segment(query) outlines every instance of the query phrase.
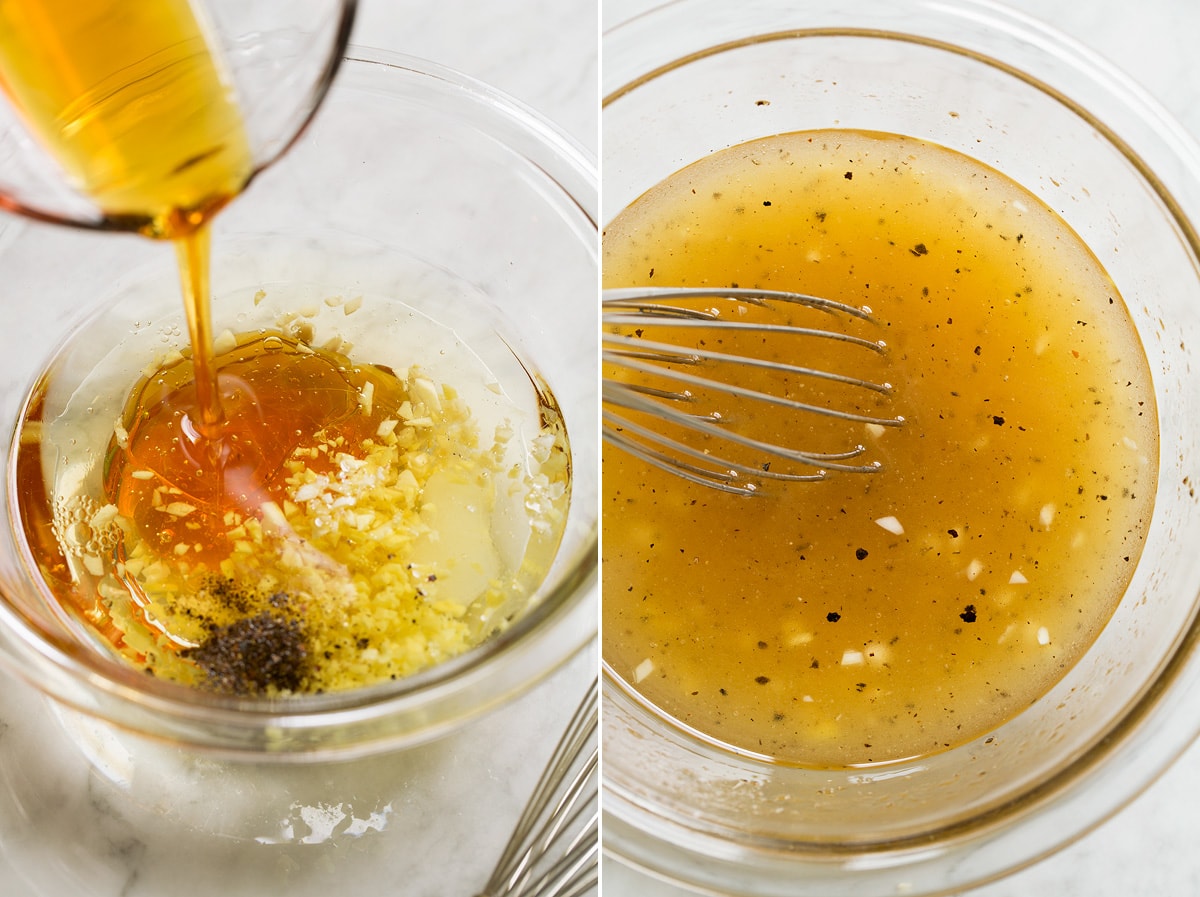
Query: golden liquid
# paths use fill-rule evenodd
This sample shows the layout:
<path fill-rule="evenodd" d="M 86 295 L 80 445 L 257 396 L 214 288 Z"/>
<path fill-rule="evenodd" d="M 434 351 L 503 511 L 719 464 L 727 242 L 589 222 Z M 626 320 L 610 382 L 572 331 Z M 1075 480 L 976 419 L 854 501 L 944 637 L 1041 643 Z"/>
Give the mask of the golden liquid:
<path fill-rule="evenodd" d="M 784 351 L 818 368 L 860 372 L 892 381 L 895 397 L 866 399 L 860 409 L 903 415 L 900 429 L 835 426 L 815 416 L 749 421 L 793 445 L 828 450 L 860 441 L 884 467 L 875 474 L 835 474 L 816 484 L 769 484 L 755 497 L 730 495 L 684 482 L 606 445 L 603 454 L 603 652 L 610 666 L 663 712 L 726 746 L 786 762 L 822 767 L 874 764 L 936 752 L 985 734 L 1038 699 L 1080 658 L 1108 620 L 1134 571 L 1152 510 L 1158 449 L 1154 395 L 1144 353 L 1116 288 L 1080 239 L 1035 197 L 997 172 L 948 150 L 893 135 L 832 130 L 775 137 L 723 151 L 672 176 L 626 209 L 604 232 L 605 285 L 715 285 L 798 290 L 872 309 L 878 326 L 849 325 L 811 311 L 723 309 L 737 320 L 763 314 L 884 339 L 887 357 L 873 360 L 815 340 Z M 788 386 L 820 402 L 824 386 Z M 643 338 L 680 339 L 647 325 Z M 606 377 L 633 377 L 610 365 Z"/>
<path fill-rule="evenodd" d="M 252 156 L 232 87 L 189 0 L 158 0 L 152 3 L 130 3 L 119 0 L 10 0 L 0 4 L 0 85 L 37 138 L 59 164 L 74 187 L 97 204 L 109 226 L 175 240 L 197 379 L 195 419 L 208 436 L 218 440 L 221 416 L 212 359 L 212 332 L 209 307 L 209 222 L 244 187 L 252 172 Z"/>
<path fill-rule="evenodd" d="M 176 238 L 192 232 L 241 190 L 251 172 L 251 156 L 233 91 L 188 0 L 160 0 L 132 3 L 121 0 L 6 0 L 0 4 L 0 85 L 25 121 L 77 190 L 94 201 L 114 227 L 136 229 L 153 236 Z"/>
<path fill-rule="evenodd" d="M 222 441 L 215 445 L 197 432 L 187 416 L 196 405 L 197 378 L 190 357 L 171 362 L 135 386 L 122 416 L 123 433 L 110 444 L 106 457 L 105 494 L 158 554 L 168 557 L 180 542 L 197 547 L 188 552 L 188 562 L 216 570 L 230 551 L 230 512 L 240 519 L 256 516 L 266 502 L 285 503 L 289 463 L 298 446 L 311 444 L 320 432 L 324 441 L 356 448 L 376 436 L 381 422 L 394 417 L 409 393 L 392 371 L 373 365 L 358 366 L 344 355 L 306 346 L 284 333 L 245 334 L 217 357 L 215 368 L 224 420 Z M 308 460 L 307 468 L 320 476 L 336 474 L 334 458 L 327 453 Z M 161 512 L 164 495 L 195 508 L 184 517 L 174 518 Z M 364 413 L 359 400 L 368 383 L 373 396 L 370 413 Z M 210 453 L 220 450 L 216 464 Z"/>

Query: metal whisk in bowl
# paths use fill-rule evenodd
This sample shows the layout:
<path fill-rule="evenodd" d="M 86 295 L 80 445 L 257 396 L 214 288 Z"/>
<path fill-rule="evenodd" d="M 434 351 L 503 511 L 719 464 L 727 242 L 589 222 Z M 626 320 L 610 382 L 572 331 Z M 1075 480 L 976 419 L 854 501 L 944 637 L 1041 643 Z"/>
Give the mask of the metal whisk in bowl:
<path fill-rule="evenodd" d="M 864 439 L 879 437 L 884 428 L 901 426 L 905 419 L 891 410 L 893 387 L 882 378 L 887 366 L 887 346 L 870 332 L 875 325 L 870 310 L 799 293 L 733 288 L 640 287 L 603 291 L 603 437 L 609 443 L 683 479 L 728 492 L 754 494 L 765 481 L 818 481 L 832 472 L 869 473 L 880 469 L 881 461 L 868 459 Z"/>
<path fill-rule="evenodd" d="M 598 680 L 589 686 L 540 777 L 485 888 L 476 897 L 581 897 L 594 891 L 598 877 L 598 711 Z"/>

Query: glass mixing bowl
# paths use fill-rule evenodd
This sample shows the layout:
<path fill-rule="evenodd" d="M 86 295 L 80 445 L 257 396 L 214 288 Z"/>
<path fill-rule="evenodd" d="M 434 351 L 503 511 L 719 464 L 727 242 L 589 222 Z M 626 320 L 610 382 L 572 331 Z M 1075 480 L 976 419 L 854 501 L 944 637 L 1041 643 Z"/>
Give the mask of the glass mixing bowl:
<path fill-rule="evenodd" d="M 1200 661 L 1194 653 L 1200 630 L 1200 558 L 1185 548 L 1200 539 L 1200 513 L 1194 488 L 1200 468 L 1200 393 L 1192 380 L 1200 329 L 1200 152 L 1150 100 L 1093 54 L 1031 20 L 984 1 L 878 0 L 855 4 L 750 0 L 735 7 L 717 0 L 680 0 L 623 23 L 604 35 L 602 221 L 608 221 L 646 189 L 706 154 L 755 138 L 787 131 L 834 127 L 896 132 L 943 144 L 991 165 L 1038 195 L 1084 238 L 1117 284 L 1135 321 L 1154 377 L 1161 438 L 1160 476 L 1148 539 L 1131 585 L 1107 627 L 1082 660 L 1043 698 L 996 731 L 943 754 L 860 769 L 818 770 L 777 765 L 734 754 L 690 735 L 643 702 L 611 669 L 605 669 L 603 726 L 605 846 L 610 855 L 663 878 L 708 893 L 748 895 L 879 895 L 947 893 L 994 878 L 1046 855 L 1095 826 L 1141 791 L 1191 742 L 1200 727 Z"/>
<path fill-rule="evenodd" d="M 527 690 L 594 639 L 596 629 L 597 457 L 594 296 L 596 287 L 596 175 L 585 153 L 531 111 L 477 82 L 431 63 L 376 51 L 352 50 L 317 117 L 286 159 L 268 169 L 215 221 L 213 241 L 214 332 L 251 329 L 271 321 L 279 309 L 310 309 L 335 332 L 353 326 L 358 347 L 397 367 L 408 363 L 394 349 L 419 336 L 418 361 L 436 368 L 449 345 L 458 343 L 499 374 L 519 374 L 531 396 L 543 385 L 552 392 L 569 438 L 573 484 L 563 537 L 547 574 L 511 627 L 462 656 L 407 678 L 361 689 L 277 700 L 224 697 L 154 679 L 96 648 L 32 575 L 12 517 L 16 499 L 11 461 L 3 488 L 6 525 L 0 539 L 0 663 L 67 708 L 174 745 L 238 756 L 299 760 L 360 755 L 427 741 Z M 85 406 L 79 432 L 66 432 L 57 448 L 86 442 L 91 422 L 109 427 L 145 356 L 187 342 L 172 247 L 136 237 L 80 231 L 9 217 L 0 220 L 0 305 L 4 310 L 0 418 L 9 444 L 22 402 L 36 376 L 50 364 L 49 413 Z M 321 302 L 334 295 L 366 300 L 353 318 Z"/>

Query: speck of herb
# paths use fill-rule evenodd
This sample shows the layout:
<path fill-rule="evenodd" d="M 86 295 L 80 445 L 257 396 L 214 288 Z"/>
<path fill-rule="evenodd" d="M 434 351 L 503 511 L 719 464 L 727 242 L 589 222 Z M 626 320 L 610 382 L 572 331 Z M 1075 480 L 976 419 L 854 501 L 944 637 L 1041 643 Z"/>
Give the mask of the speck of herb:
<path fill-rule="evenodd" d="M 909 250 L 912 255 L 919 257 L 928 254 L 928 250 L 923 242 L 917 244 Z"/>
<path fill-rule="evenodd" d="M 764 685 L 770 683 L 770 678 L 764 675 L 759 675 L 754 680 L 757 684 Z"/>

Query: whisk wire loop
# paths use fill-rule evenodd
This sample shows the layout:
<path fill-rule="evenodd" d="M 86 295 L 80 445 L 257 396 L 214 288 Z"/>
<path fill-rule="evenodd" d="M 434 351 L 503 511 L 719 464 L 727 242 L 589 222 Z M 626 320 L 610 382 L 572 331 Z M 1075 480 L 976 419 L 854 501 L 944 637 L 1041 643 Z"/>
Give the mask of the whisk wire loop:
<path fill-rule="evenodd" d="M 821 297 L 796 292 L 743 288 L 633 287 L 605 289 L 603 297 L 604 305 L 609 308 L 626 308 L 645 310 L 656 308 L 671 314 L 690 317 L 705 316 L 716 318 L 717 313 L 707 310 L 668 305 L 667 300 L 724 298 L 762 306 L 772 303 L 789 303 L 869 320 L 871 316 L 870 310 Z"/>
<path fill-rule="evenodd" d="M 771 424 L 770 437 L 746 427 L 766 406 L 813 420 L 827 419 L 843 427 L 860 425 L 878 429 L 903 425 L 903 417 L 882 410 L 894 391 L 888 382 L 822 367 L 831 357 L 828 349 L 813 353 L 817 345 L 838 346 L 876 358 L 875 367 L 887 361 L 887 344 L 846 330 L 845 323 L 856 320 L 858 328 L 875 325 L 870 309 L 805 294 L 770 290 L 656 287 L 606 290 L 603 297 L 604 339 L 603 430 L 605 441 L 681 478 L 728 492 L 754 494 L 765 481 L 818 481 L 831 472 L 870 473 L 881 469 L 878 461 L 857 461 L 868 449 L 857 441 L 842 451 L 816 451 L 792 445 L 790 440 L 817 433 L 813 425 L 800 426 L 792 417 Z M 812 321 L 772 315 L 791 306 L 828 315 L 831 326 L 811 326 Z M 699 409 L 701 397 L 716 410 Z M 731 405 L 720 407 L 722 395 Z"/>
<path fill-rule="evenodd" d="M 581 897 L 595 887 L 598 877 L 598 766 L 597 723 L 598 681 L 593 681 L 563 734 L 536 785 L 489 880 L 477 897 Z"/>

